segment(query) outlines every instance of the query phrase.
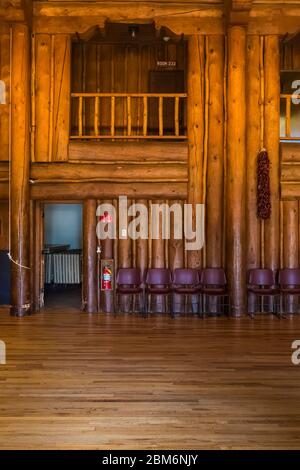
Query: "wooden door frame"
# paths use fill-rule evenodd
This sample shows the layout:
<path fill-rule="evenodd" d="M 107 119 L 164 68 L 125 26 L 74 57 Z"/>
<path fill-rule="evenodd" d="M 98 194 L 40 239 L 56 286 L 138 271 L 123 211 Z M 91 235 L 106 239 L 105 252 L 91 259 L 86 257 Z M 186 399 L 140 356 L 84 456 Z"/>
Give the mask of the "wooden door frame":
<path fill-rule="evenodd" d="M 44 286 L 45 282 L 44 265 L 44 253 L 43 255 L 45 234 L 44 225 L 44 208 L 45 204 L 79 204 L 83 206 L 83 200 L 45 200 L 41 201 L 37 200 L 31 200 L 31 238 L 30 242 L 31 248 L 31 264 L 32 268 L 31 279 L 31 293 L 33 309 L 36 312 L 40 310 L 44 307 Z M 82 225 L 82 233 L 83 231 L 83 223 Z"/>

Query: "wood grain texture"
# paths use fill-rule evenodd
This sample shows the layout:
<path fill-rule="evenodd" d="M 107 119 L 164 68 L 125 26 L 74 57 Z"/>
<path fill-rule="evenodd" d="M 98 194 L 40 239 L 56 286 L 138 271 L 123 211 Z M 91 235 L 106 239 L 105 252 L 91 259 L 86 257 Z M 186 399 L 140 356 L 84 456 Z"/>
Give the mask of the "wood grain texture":
<path fill-rule="evenodd" d="M 36 118 L 35 141 L 35 149 L 34 160 L 39 162 L 54 161 L 64 161 L 68 159 L 68 153 L 70 118 L 70 106 L 71 46 L 70 36 L 61 34 L 57 35 L 43 34 L 35 34 L 35 93 L 33 97 Z"/>
<path fill-rule="evenodd" d="M 96 200 L 89 199 L 84 201 L 83 208 L 83 306 L 83 310 L 89 313 L 96 313 L 98 308 L 97 303 L 97 248 L 96 225 L 96 209 L 97 207 Z"/>
<path fill-rule="evenodd" d="M 265 37 L 265 54 L 264 58 L 265 62 L 265 125 L 264 129 L 265 133 L 264 139 L 267 152 L 271 163 L 270 172 L 270 184 L 272 211 L 271 218 L 265 221 L 265 262 L 266 266 L 273 269 L 277 269 L 279 265 L 279 113 L 280 78 L 279 59 L 279 38 L 275 35 Z"/>
<path fill-rule="evenodd" d="M 247 255 L 247 269 L 255 268 L 260 266 L 261 258 L 261 223 L 257 216 L 257 156 L 261 146 L 261 82 L 262 78 L 260 73 L 261 41 L 260 36 L 257 35 L 247 36 L 247 63 L 246 71 L 247 75 L 246 86 L 247 108 L 247 139 L 246 143 L 247 157 L 246 197 L 246 233 L 247 241 L 246 245 Z"/>
<path fill-rule="evenodd" d="M 53 100 L 53 146 L 52 161 L 64 161 L 68 160 L 69 129 L 70 127 L 70 95 L 71 87 L 70 83 L 71 61 L 71 40 L 69 35 L 63 35 L 61 34 L 54 37 L 54 72 L 55 82 Z"/>
<path fill-rule="evenodd" d="M 224 167 L 225 163 L 224 148 L 224 92 L 223 88 L 224 72 L 224 38 L 221 36 L 211 36 L 207 38 L 208 43 L 207 45 L 208 55 L 207 59 L 208 65 L 208 78 L 210 86 L 209 92 L 208 127 L 208 147 L 206 189 L 206 206 L 208 209 L 206 213 L 206 235 L 207 239 L 206 248 L 206 265 L 212 267 L 218 267 L 222 266 L 223 227 L 223 205 L 224 183 Z"/>
<path fill-rule="evenodd" d="M 111 164 L 107 163 L 108 164 L 94 165 L 91 163 L 51 163 L 47 164 L 41 163 L 36 163 L 31 166 L 30 176 L 36 183 L 41 182 L 52 182 L 78 180 L 102 181 L 123 182 L 138 182 L 142 181 L 146 182 L 187 182 L 187 169 L 185 164 L 167 163 L 161 165 L 150 163 L 137 165 L 133 164 Z"/>
<path fill-rule="evenodd" d="M 15 315 L 23 315 L 29 313 L 31 308 L 30 297 L 30 248 L 29 225 L 30 214 L 29 207 L 29 180 L 30 146 L 29 121 L 30 105 L 30 63 L 29 59 L 30 43 L 29 31 L 27 26 L 18 24 L 12 26 L 12 60 L 11 101 L 12 116 L 11 133 L 12 137 L 11 150 L 11 201 L 10 212 L 11 234 L 11 256 L 19 264 L 11 263 L 11 301 L 12 305 L 11 313 Z"/>
<path fill-rule="evenodd" d="M 292 268 L 298 268 L 299 264 L 299 212 L 298 201 L 283 201 L 283 267 Z"/>
<path fill-rule="evenodd" d="M 9 207 L 8 202 L 1 201 L 0 204 L 0 251 L 4 250 L 8 250 L 9 246 Z"/>
<path fill-rule="evenodd" d="M 10 113 L 9 108 L 10 84 L 10 30 L 9 25 L 4 24 L 0 24 L 0 80 L 4 81 L 5 87 L 5 105 L 3 102 L 0 106 L 0 140 L 1 144 L 0 149 L 0 160 L 4 161 L 9 159 L 9 117 Z"/>
<path fill-rule="evenodd" d="M 170 183 L 163 185 L 162 183 L 154 182 L 146 185 L 142 182 L 133 183 L 127 182 L 118 183 L 110 182 L 92 183 L 84 182 L 79 184 L 73 183 L 43 184 L 31 185 L 31 195 L 32 199 L 47 200 L 72 199 L 81 200 L 89 198 L 104 198 L 119 197 L 119 195 L 126 195 L 129 197 L 138 197 L 150 199 L 153 197 L 159 197 L 171 199 L 185 199 L 187 195 L 187 183 Z M 0 199 L 1 197 L 1 188 L 2 187 L 4 198 L 7 198 L 7 187 L 3 184 L 0 189 Z"/>
<path fill-rule="evenodd" d="M 238 26 L 233 26 L 229 28 L 228 43 L 228 84 L 227 107 L 228 111 L 227 146 L 227 184 L 226 193 L 227 215 L 226 231 L 227 237 L 227 269 L 233 304 L 233 314 L 240 315 L 244 312 L 245 293 L 244 289 L 245 283 L 245 234 L 245 198 L 246 176 L 246 107 L 245 84 L 246 40 L 245 28 Z"/>
<path fill-rule="evenodd" d="M 52 103 L 51 72 L 51 65 L 52 45 L 51 36 L 48 34 L 37 34 L 35 38 L 35 94 L 33 98 L 35 110 L 35 153 L 34 155 L 35 161 L 43 161 L 45 162 L 51 160 L 49 153 L 49 143 L 51 126 L 50 125 L 50 110 Z"/>
<path fill-rule="evenodd" d="M 0 309 L 1 338 L 7 343 L 7 365 L 0 367 L 1 380 L 0 397 L 0 449 L 179 449 L 300 449 L 299 367 L 291 365 L 291 344 L 300 328 L 300 319 L 296 315 L 288 322 L 270 318 L 257 318 L 254 323 L 249 320 L 204 319 L 181 317 L 174 321 L 165 316 L 155 316 L 145 319 L 135 315 L 101 315 L 89 316 L 74 310 L 53 310 L 22 319 L 11 318 L 6 310 Z"/>
<path fill-rule="evenodd" d="M 204 143 L 204 105 L 205 107 L 204 98 L 205 86 L 204 82 L 205 64 L 205 36 L 192 35 L 189 39 L 188 46 L 188 67 L 187 88 L 188 92 L 187 109 L 187 113 L 188 145 L 188 171 L 189 175 L 188 188 L 188 203 L 193 205 L 193 230 L 195 230 L 195 205 L 203 202 L 203 177 Z M 200 267 L 202 255 L 200 250 L 197 250 L 188 252 L 188 263 L 189 267 Z"/>
<path fill-rule="evenodd" d="M 159 143 L 155 142 L 138 143 L 130 142 L 123 143 L 115 142 L 111 143 L 101 142 L 71 142 L 69 146 L 69 159 L 83 161 L 114 161 L 157 162 L 161 161 L 170 162 L 187 162 L 188 148 L 187 143 L 163 142 Z"/>

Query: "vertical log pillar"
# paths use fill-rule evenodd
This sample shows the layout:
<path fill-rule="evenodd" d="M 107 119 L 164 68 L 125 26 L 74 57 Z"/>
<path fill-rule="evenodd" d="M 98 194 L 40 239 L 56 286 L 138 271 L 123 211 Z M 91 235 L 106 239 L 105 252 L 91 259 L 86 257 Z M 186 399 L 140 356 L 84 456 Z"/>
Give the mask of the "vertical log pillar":
<path fill-rule="evenodd" d="M 96 228 L 96 200 L 89 199 L 84 201 L 83 208 L 83 310 L 89 313 L 97 313 L 97 249 Z"/>
<path fill-rule="evenodd" d="M 141 271 L 143 278 L 144 278 L 147 269 L 148 261 L 148 240 L 146 239 L 138 238 L 136 242 L 136 265 Z M 148 201 L 146 200 L 137 200 L 136 203 L 138 204 L 142 204 L 148 207 Z M 147 235 L 150 237 L 150 234 Z"/>
<path fill-rule="evenodd" d="M 166 267 L 165 262 L 165 241 L 163 238 L 162 215 L 160 212 L 159 217 L 159 239 L 152 239 L 152 268 L 162 268 Z M 164 303 L 165 297 L 160 295 L 153 295 L 153 304 L 154 312 L 164 312 Z M 162 200 L 154 200 L 153 203 L 159 205 L 166 203 Z"/>
<path fill-rule="evenodd" d="M 193 35 L 189 37 L 188 48 L 188 65 L 187 88 L 188 92 L 187 105 L 187 122 L 189 149 L 188 164 L 189 181 L 188 184 L 188 203 L 194 205 L 202 203 L 203 191 L 203 170 L 204 148 L 204 87 L 205 65 L 205 36 Z M 187 255 L 187 262 L 189 267 L 200 267 L 201 263 L 201 250 L 189 251 Z M 195 229 L 195 213 L 194 211 L 193 222 L 193 229 Z"/>
<path fill-rule="evenodd" d="M 29 224 L 30 216 L 29 193 L 30 136 L 29 130 L 30 106 L 30 35 L 27 25 L 13 24 L 12 29 L 11 87 L 11 174 L 10 211 L 11 237 L 10 243 L 11 257 L 16 261 L 11 263 L 11 315 L 20 316 L 31 313 L 30 288 L 30 240 Z"/>
<path fill-rule="evenodd" d="M 245 274 L 245 198 L 246 154 L 246 112 L 245 79 L 246 39 L 245 29 L 241 26 L 230 26 L 228 32 L 228 97 L 227 108 L 228 112 L 227 145 L 227 186 L 226 190 L 227 198 L 227 268 L 231 297 L 233 315 L 238 316 L 245 313 L 245 287 L 246 283 Z"/>
<path fill-rule="evenodd" d="M 298 268 L 299 254 L 299 232 L 298 234 L 299 226 L 298 201 L 284 201 L 283 204 L 283 268 Z"/>
<path fill-rule="evenodd" d="M 259 151 L 262 146 L 261 117 L 261 87 L 260 64 L 260 37 L 257 35 L 249 35 L 247 39 L 247 79 L 246 83 L 247 109 L 247 161 L 246 202 L 247 208 L 246 212 L 247 240 L 247 269 L 258 268 L 261 264 L 260 248 L 261 244 L 261 226 L 260 221 L 257 217 L 257 156 Z"/>
<path fill-rule="evenodd" d="M 209 107 L 208 118 L 208 149 L 206 203 L 206 262 L 209 267 L 222 267 L 222 255 L 223 211 L 223 198 L 224 138 L 224 40 L 223 36 L 208 36 L 208 54 L 207 58 L 208 66 L 208 78 L 210 85 Z"/>
<path fill-rule="evenodd" d="M 170 222 L 170 237 L 168 249 L 169 255 L 169 268 L 173 271 L 178 268 L 184 268 L 184 244 L 182 239 L 175 239 L 174 235 L 174 231 L 175 225 L 174 215 L 172 214 Z M 179 313 L 184 311 L 184 307 L 183 296 L 178 294 L 173 294 L 173 312 Z M 175 200 L 171 203 L 180 205 L 182 209 L 183 214 L 183 202 L 179 200 Z"/>
<path fill-rule="evenodd" d="M 270 183 L 272 210 L 271 218 L 265 222 L 265 228 L 264 232 L 265 238 L 265 257 L 265 267 L 276 270 L 279 266 L 279 171 L 279 131 L 280 109 L 280 60 L 279 37 L 276 35 L 270 35 L 265 37 L 265 53 L 264 57 L 265 69 L 265 125 L 264 129 L 265 133 L 264 140 L 271 164 L 270 173 Z"/>
<path fill-rule="evenodd" d="M 299 206 L 298 201 L 289 200 L 291 201 L 283 201 L 283 264 L 282 268 L 298 268 L 299 264 L 299 215 L 298 210 Z M 297 311 L 298 296 L 292 296 L 288 295 L 285 299 L 285 305 L 282 306 L 286 311 L 292 313 Z"/>
<path fill-rule="evenodd" d="M 119 238 L 118 249 L 118 268 L 128 268 L 132 267 L 132 241 L 130 237 L 129 237 L 127 232 L 126 238 Z M 119 308 L 122 313 L 126 313 L 130 312 L 132 305 L 132 295 L 121 295 L 119 301 Z M 127 203 L 129 208 L 132 203 L 132 201 L 128 199 Z M 123 213 L 123 217 L 127 217 L 127 225 L 128 223 L 128 215 Z M 122 210 L 119 204 L 119 215 Z"/>

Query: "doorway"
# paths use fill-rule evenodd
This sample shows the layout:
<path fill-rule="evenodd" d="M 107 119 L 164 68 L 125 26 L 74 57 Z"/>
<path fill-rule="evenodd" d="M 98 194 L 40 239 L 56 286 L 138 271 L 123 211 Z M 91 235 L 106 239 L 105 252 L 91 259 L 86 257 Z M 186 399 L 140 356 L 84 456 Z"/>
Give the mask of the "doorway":
<path fill-rule="evenodd" d="M 71 308 L 80 309 L 82 302 L 82 205 L 71 203 L 45 203 L 43 212 L 44 216 L 44 244 L 43 248 L 44 270 L 44 306 L 49 309 L 60 308 Z"/>

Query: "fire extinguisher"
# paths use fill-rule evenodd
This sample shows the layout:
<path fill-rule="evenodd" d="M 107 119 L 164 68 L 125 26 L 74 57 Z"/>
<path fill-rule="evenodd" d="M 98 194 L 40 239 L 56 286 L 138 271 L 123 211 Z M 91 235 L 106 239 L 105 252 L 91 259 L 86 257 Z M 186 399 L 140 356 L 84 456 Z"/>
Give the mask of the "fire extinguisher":
<path fill-rule="evenodd" d="M 105 266 L 103 270 L 102 277 L 102 290 L 111 290 L 112 288 L 112 270 L 107 266 Z"/>

